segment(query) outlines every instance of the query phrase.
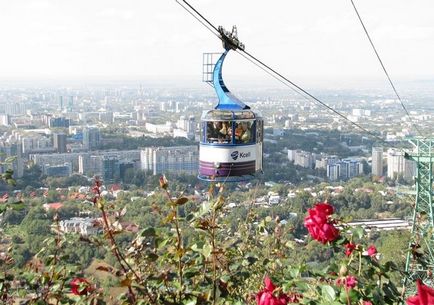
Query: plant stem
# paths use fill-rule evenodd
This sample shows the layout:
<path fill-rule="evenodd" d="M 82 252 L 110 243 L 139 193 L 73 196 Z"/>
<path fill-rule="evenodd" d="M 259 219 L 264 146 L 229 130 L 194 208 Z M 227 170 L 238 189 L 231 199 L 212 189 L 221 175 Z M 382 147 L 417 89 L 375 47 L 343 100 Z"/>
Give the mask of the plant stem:
<path fill-rule="evenodd" d="M 179 282 L 180 287 L 179 296 L 179 300 L 181 300 L 182 293 L 183 289 L 183 272 L 182 257 L 183 255 L 182 250 L 183 252 L 182 245 L 182 238 L 181 233 L 179 228 L 178 213 L 178 207 L 174 207 L 175 217 L 175 224 L 177 236 L 177 246 L 178 262 Z"/>
<path fill-rule="evenodd" d="M 178 292 L 179 301 L 181 301 L 183 289 L 183 267 L 182 260 L 183 254 L 182 237 L 181 232 L 179 227 L 178 214 L 178 207 L 171 197 L 169 191 L 166 189 L 164 189 L 167 196 L 171 204 L 171 208 L 173 213 L 174 213 L 174 220 L 175 228 L 177 236 L 177 246 L 176 244 L 177 250 L 178 262 L 179 284 L 180 288 Z"/>
<path fill-rule="evenodd" d="M 124 273 L 128 273 L 129 269 L 139 280 L 139 278 L 131 267 L 126 261 L 124 257 L 122 255 L 115 240 L 109 225 L 107 214 L 102 206 L 100 209 L 101 211 L 105 229 L 109 237 L 109 240 L 112 247 L 112 251 L 121 267 L 124 272 Z M 133 290 L 132 289 L 131 285 L 128 285 L 128 290 L 133 302 L 133 304 L 136 303 L 136 297 Z M 128 266 L 126 267 L 124 266 L 124 262 Z"/>
<path fill-rule="evenodd" d="M 136 281 L 141 282 L 141 278 L 126 260 L 119 248 L 117 244 L 111 229 L 109 222 L 108 217 L 103 204 L 99 204 L 102 199 L 101 194 L 101 183 L 99 180 L 95 180 L 95 185 L 92 190 L 95 194 L 94 202 L 99 208 L 101 212 L 104 225 L 104 230 L 107 234 L 110 242 L 112 251 L 116 259 L 120 265 L 122 270 L 126 274 L 130 272 L 135 275 Z M 155 304 L 155 300 L 152 296 L 148 289 L 146 281 L 143 286 L 144 286 L 145 293 L 151 302 Z M 134 305 L 136 302 L 136 296 L 130 284 L 127 284 L 128 290 Z"/>
<path fill-rule="evenodd" d="M 217 294 L 217 276 L 216 255 L 215 238 L 216 218 L 216 211 L 213 211 L 212 217 L 211 228 L 211 234 L 212 252 L 213 282 L 213 289 L 212 293 L 213 297 L 213 303 L 211 304 L 215 305 L 216 304 Z"/>

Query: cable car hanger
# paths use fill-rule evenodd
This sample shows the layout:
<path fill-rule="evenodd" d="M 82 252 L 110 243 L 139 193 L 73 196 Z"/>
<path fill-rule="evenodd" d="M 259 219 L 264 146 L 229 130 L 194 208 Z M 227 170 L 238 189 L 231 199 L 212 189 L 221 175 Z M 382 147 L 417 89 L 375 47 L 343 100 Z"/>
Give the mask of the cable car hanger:
<path fill-rule="evenodd" d="M 224 60 L 226 56 L 230 50 L 238 50 L 236 49 L 244 50 L 244 45 L 239 40 L 237 36 L 237 31 L 236 26 L 233 27 L 232 32 L 228 32 L 221 26 L 218 28 L 225 52 L 221 55 L 216 64 L 213 73 L 213 84 L 216 92 L 219 99 L 219 104 L 214 108 L 222 110 L 225 109 L 235 110 L 239 109 L 242 110 L 251 108 L 245 104 L 232 94 L 226 86 L 223 80 L 222 73 L 222 69 Z"/>

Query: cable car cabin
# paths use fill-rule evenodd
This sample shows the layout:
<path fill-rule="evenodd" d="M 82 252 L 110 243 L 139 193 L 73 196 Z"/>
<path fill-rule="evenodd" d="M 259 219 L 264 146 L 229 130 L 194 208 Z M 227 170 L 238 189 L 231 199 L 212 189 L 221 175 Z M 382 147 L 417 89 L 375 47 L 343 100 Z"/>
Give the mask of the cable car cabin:
<path fill-rule="evenodd" d="M 229 50 L 227 48 L 217 62 L 214 68 L 213 75 L 213 84 L 219 99 L 218 105 L 212 110 L 204 111 L 201 120 L 201 132 L 199 162 L 199 179 L 209 181 L 221 181 L 234 182 L 247 180 L 253 178 L 256 173 L 262 170 L 263 138 L 263 118 L 249 109 L 251 108 L 230 93 L 223 81 L 221 72 L 224 59 Z"/>
<path fill-rule="evenodd" d="M 238 181 L 247 180 L 253 177 L 255 173 L 262 170 L 263 119 L 250 110 L 239 111 L 219 110 L 211 110 L 203 113 L 201 120 L 201 129 L 199 177 L 204 180 L 215 181 Z"/>

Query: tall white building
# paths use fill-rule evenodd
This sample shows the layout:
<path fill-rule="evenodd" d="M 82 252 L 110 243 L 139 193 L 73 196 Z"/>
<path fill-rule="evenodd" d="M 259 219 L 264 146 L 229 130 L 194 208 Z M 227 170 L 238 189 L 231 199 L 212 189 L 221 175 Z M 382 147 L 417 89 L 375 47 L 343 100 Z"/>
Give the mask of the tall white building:
<path fill-rule="evenodd" d="M 10 126 L 11 122 L 10 117 L 10 115 L 6 114 L 0 114 L 0 125 L 3 126 Z"/>
<path fill-rule="evenodd" d="M 395 149 L 389 149 L 387 153 L 387 176 L 392 179 L 396 178 L 397 176 L 402 175 L 404 179 L 411 179 L 415 176 L 416 172 L 416 162 L 409 160 L 405 159 L 402 152 Z"/>
<path fill-rule="evenodd" d="M 373 147 L 372 150 L 372 176 L 376 176 L 380 177 L 383 176 L 383 147 Z"/>
<path fill-rule="evenodd" d="M 190 115 L 187 119 L 185 116 L 180 116 L 179 120 L 177 121 L 176 126 L 177 128 L 173 129 L 174 135 L 172 136 L 177 137 L 184 137 L 190 139 L 194 139 L 195 135 L 196 127 L 195 117 Z"/>
<path fill-rule="evenodd" d="M 144 148 L 141 152 L 140 161 L 141 159 L 141 169 L 147 171 L 149 170 L 153 172 L 153 175 L 168 173 L 185 173 L 193 175 L 197 173 L 198 167 L 198 160 L 199 152 L 197 146 L 179 146 L 177 147 L 152 147 Z"/>

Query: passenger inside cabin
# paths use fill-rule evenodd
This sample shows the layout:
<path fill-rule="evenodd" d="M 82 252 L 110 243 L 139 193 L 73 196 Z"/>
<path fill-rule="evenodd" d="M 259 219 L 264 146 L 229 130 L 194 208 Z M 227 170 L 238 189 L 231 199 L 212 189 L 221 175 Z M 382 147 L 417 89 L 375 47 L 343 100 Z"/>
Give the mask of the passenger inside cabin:
<path fill-rule="evenodd" d="M 223 122 L 219 121 L 215 121 L 213 122 L 208 122 L 207 125 L 207 142 L 210 143 L 230 143 L 231 141 L 232 133 L 232 129 L 231 127 L 232 125 L 230 121 L 225 121 Z"/>
<path fill-rule="evenodd" d="M 207 142 L 209 143 L 213 143 L 218 142 L 219 136 L 219 131 L 221 130 L 222 126 L 222 122 L 215 121 L 213 122 L 208 122 L 207 125 Z"/>
<path fill-rule="evenodd" d="M 237 123 L 237 126 L 235 130 L 235 139 L 237 144 L 246 144 L 251 142 L 252 136 L 251 131 L 251 127 L 249 122 L 239 122 L 241 123 Z"/>
<path fill-rule="evenodd" d="M 219 143 L 230 143 L 231 139 L 232 131 L 230 122 L 222 122 L 222 127 L 219 131 Z"/>
<path fill-rule="evenodd" d="M 241 123 L 237 123 L 237 125 L 235 129 L 235 137 L 236 143 L 241 143 L 241 138 L 243 131 L 242 126 L 241 128 Z"/>
<path fill-rule="evenodd" d="M 241 142 L 244 143 L 249 143 L 252 137 L 251 136 L 251 131 L 249 125 L 251 125 L 247 122 L 242 122 L 241 125 L 243 132 L 241 136 Z"/>

